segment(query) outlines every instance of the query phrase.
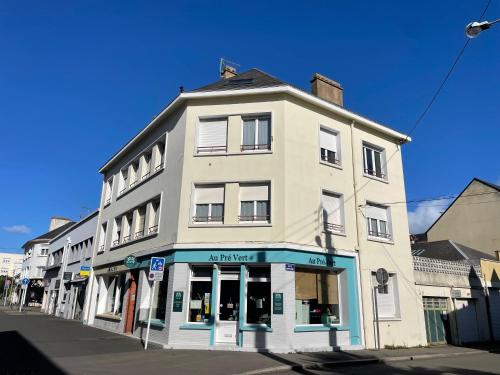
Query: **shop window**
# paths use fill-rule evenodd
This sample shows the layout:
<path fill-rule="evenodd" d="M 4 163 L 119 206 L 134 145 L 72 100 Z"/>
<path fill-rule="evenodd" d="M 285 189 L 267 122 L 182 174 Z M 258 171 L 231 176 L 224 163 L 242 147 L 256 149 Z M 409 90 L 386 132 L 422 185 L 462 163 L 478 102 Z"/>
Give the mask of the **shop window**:
<path fill-rule="evenodd" d="M 163 275 L 162 281 L 158 282 L 155 288 L 155 292 L 153 296 L 152 311 L 152 319 L 158 319 L 164 321 L 166 314 L 166 308 L 168 285 L 168 270 L 166 270 Z M 152 281 L 150 285 L 152 289 Z"/>
<path fill-rule="evenodd" d="M 193 266 L 192 269 L 189 304 L 189 316 L 188 318 L 189 322 L 194 322 L 207 323 L 210 321 L 210 317 L 212 285 L 212 267 L 200 266 Z"/>
<path fill-rule="evenodd" d="M 271 290 L 270 267 L 248 267 L 247 290 L 247 303 L 246 322 L 249 324 L 264 324 L 271 327 Z"/>
<path fill-rule="evenodd" d="M 107 297 L 105 313 L 114 315 L 121 316 L 123 309 L 122 303 L 125 292 L 125 285 L 126 275 L 124 272 L 123 274 L 112 276 L 108 279 L 107 288 Z"/>
<path fill-rule="evenodd" d="M 295 272 L 295 284 L 296 324 L 300 325 L 315 324 L 340 324 L 338 283 L 338 274 L 329 270 L 297 268 Z"/>

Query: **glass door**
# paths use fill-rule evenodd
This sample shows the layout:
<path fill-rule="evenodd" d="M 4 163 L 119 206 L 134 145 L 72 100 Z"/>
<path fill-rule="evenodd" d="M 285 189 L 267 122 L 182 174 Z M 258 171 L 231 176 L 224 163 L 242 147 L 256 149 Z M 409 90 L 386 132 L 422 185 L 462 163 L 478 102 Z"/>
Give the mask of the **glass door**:
<path fill-rule="evenodd" d="M 216 315 L 216 342 L 218 343 L 237 344 L 237 338 L 239 314 L 240 290 L 239 274 L 234 273 L 230 274 L 225 274 L 222 267 L 219 279 L 219 286 L 218 301 Z"/>

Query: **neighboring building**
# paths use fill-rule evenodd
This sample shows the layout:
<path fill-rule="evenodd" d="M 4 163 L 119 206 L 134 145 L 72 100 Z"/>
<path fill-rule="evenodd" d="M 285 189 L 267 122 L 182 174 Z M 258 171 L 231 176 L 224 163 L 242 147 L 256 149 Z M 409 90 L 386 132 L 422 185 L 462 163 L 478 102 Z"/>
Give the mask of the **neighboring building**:
<path fill-rule="evenodd" d="M 444 212 L 426 232 L 428 241 L 437 241 L 450 239 L 470 247 L 490 254 L 494 256 L 498 259 L 498 252 L 500 248 L 500 186 L 475 178 L 474 178 Z"/>
<path fill-rule="evenodd" d="M 26 303 L 34 302 L 41 303 L 43 296 L 43 283 L 44 267 L 46 266 L 49 249 L 49 241 L 68 228 L 74 223 L 68 219 L 55 217 L 50 220 L 49 232 L 28 241 L 22 247 L 24 250 L 24 254 L 20 279 L 26 278 L 30 279 L 27 292 Z M 17 291 L 18 295 L 21 289 L 18 285 Z"/>
<path fill-rule="evenodd" d="M 378 292 L 381 345 L 413 346 L 425 343 L 422 306 L 415 292 L 406 208 L 402 205 L 390 206 L 384 202 L 405 201 L 401 146 L 409 137 L 343 108 L 340 84 L 318 74 L 313 77 L 311 95 L 256 69 L 238 75 L 227 66 L 220 81 L 190 92 L 182 92 L 144 129 L 112 157 L 101 169 L 103 185 L 92 275 L 85 320 L 93 326 L 144 337 L 152 283 L 147 280 L 150 256 L 166 256 L 168 268 L 153 297 L 152 340 L 174 348 L 233 348 L 241 350 L 267 349 L 278 351 L 374 347 L 376 342 L 373 307 L 374 273 L 380 266 L 389 270 L 389 284 Z M 129 254 L 136 257 L 137 265 L 124 266 L 124 260 Z"/>
<path fill-rule="evenodd" d="M 22 268 L 23 258 L 23 254 L 10 253 L 0 252 L 0 276 L 4 276 L 13 277 L 17 274 L 21 272 Z"/>
<path fill-rule="evenodd" d="M 49 242 L 49 253 L 45 269 L 44 282 L 45 287 L 42 306 L 42 310 L 49 314 L 54 314 L 69 319 L 81 320 L 86 292 L 87 282 L 91 264 L 91 259 L 93 252 L 94 237 L 96 232 L 97 225 L 98 211 L 96 211 L 70 226 L 60 233 Z"/>
<path fill-rule="evenodd" d="M 449 240 L 445 241 L 423 242 L 412 244 L 412 252 L 414 260 L 414 270 L 417 293 L 421 296 L 423 304 L 427 338 L 428 344 L 440 344 L 447 343 L 459 345 L 475 342 L 488 341 L 493 337 L 500 338 L 500 302 L 498 285 L 489 285 L 489 293 L 492 297 L 488 297 L 488 288 L 482 265 L 485 261 L 498 267 L 500 264 L 490 255 Z"/>

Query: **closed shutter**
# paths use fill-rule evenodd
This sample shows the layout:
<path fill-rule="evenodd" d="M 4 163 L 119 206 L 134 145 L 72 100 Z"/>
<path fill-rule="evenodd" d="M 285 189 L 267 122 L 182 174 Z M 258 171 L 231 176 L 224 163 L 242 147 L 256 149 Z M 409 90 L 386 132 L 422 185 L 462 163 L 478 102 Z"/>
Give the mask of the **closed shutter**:
<path fill-rule="evenodd" d="M 295 270 L 295 300 L 304 300 L 317 299 L 317 293 L 316 270 Z"/>
<path fill-rule="evenodd" d="M 385 221 L 387 222 L 388 221 L 387 208 L 380 206 L 368 204 L 366 207 L 366 217 L 368 218 L 372 218 Z"/>
<path fill-rule="evenodd" d="M 227 119 L 210 119 L 206 120 L 200 120 L 198 127 L 198 147 L 203 149 L 198 151 L 216 151 L 218 150 L 212 150 L 209 148 L 217 148 L 226 147 L 227 123 Z"/>
<path fill-rule="evenodd" d="M 195 189 L 195 204 L 207 204 L 214 203 L 212 204 L 224 203 L 224 186 L 197 186 Z"/>
<path fill-rule="evenodd" d="M 240 185 L 240 201 L 269 201 L 269 184 L 262 184 L 260 185 L 254 184 L 252 185 Z"/>
<path fill-rule="evenodd" d="M 322 193 L 322 205 L 324 212 L 324 218 L 325 222 L 333 224 L 337 224 L 342 225 L 342 219 L 341 198 L 336 195 L 326 193 Z"/>
<path fill-rule="evenodd" d="M 389 274 L 389 279 L 387 285 L 387 293 L 379 293 L 378 289 L 376 289 L 377 297 L 378 312 L 379 318 L 392 318 L 396 317 L 395 291 L 394 284 L 394 276 Z M 373 275 L 374 281 L 374 285 L 377 285 L 377 283 Z"/>
<path fill-rule="evenodd" d="M 337 152 L 337 136 L 335 133 L 322 129 L 320 129 L 320 148 L 323 148 L 332 151 Z"/>
<path fill-rule="evenodd" d="M 338 304 L 338 278 L 337 274 L 330 273 L 324 272 L 319 272 L 317 275 L 318 304 Z"/>

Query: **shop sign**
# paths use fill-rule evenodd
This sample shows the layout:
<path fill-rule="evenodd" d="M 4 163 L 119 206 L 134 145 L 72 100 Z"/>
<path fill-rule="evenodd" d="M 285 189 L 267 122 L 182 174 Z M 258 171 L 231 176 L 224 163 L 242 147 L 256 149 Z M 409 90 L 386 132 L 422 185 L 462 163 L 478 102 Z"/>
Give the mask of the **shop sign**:
<path fill-rule="evenodd" d="M 310 257 L 308 263 L 312 265 L 318 265 L 323 266 L 334 267 L 335 265 L 335 261 L 331 259 L 329 259 L 322 257 Z"/>
<path fill-rule="evenodd" d="M 89 276 L 90 272 L 90 266 L 82 266 L 80 267 L 80 271 L 79 275 L 82 277 Z"/>
<path fill-rule="evenodd" d="M 68 281 L 66 280 L 71 280 L 72 278 L 72 272 L 64 272 L 63 276 L 63 280 Z"/>
<path fill-rule="evenodd" d="M 234 253 L 232 254 L 227 254 L 222 253 L 218 254 L 210 254 L 208 261 L 211 262 L 251 262 L 252 260 L 252 256 L 248 255 L 243 255 Z"/>
<path fill-rule="evenodd" d="M 174 291 L 173 308 L 172 312 L 182 312 L 183 302 L 183 291 Z"/>
<path fill-rule="evenodd" d="M 273 314 L 278 315 L 282 315 L 283 313 L 284 308 L 283 303 L 283 293 L 273 293 Z"/>
<path fill-rule="evenodd" d="M 132 255 L 129 255 L 125 257 L 124 261 L 124 265 L 128 268 L 135 268 L 137 265 L 137 261 L 136 257 Z"/>
<path fill-rule="evenodd" d="M 295 264 L 286 263 L 285 266 L 285 270 L 288 271 L 295 271 Z"/>
<path fill-rule="evenodd" d="M 460 298 L 461 296 L 461 290 L 451 290 L 451 298 Z"/>

